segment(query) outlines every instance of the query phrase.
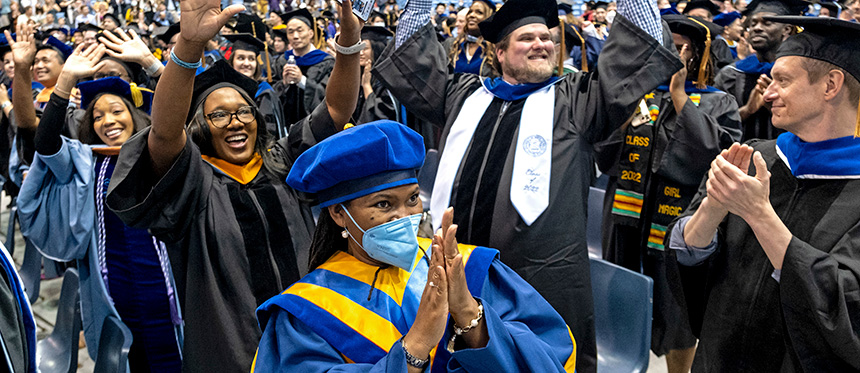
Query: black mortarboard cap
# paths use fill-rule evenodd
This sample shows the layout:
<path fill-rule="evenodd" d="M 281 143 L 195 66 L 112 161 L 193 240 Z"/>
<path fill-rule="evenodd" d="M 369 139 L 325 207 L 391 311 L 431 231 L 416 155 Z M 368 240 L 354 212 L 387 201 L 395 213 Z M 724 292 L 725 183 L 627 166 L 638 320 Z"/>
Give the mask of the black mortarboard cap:
<path fill-rule="evenodd" d="M 558 6 L 559 16 L 569 14 L 573 12 L 573 7 L 569 4 L 563 3 L 559 3 Z"/>
<path fill-rule="evenodd" d="M 321 16 L 325 18 L 332 19 L 334 18 L 334 14 L 330 11 L 328 10 L 326 10 L 321 13 Z"/>
<path fill-rule="evenodd" d="M 594 9 L 604 9 L 604 10 L 608 9 L 608 7 L 609 3 L 605 1 L 599 1 L 594 4 Z"/>
<path fill-rule="evenodd" d="M 690 11 L 694 9 L 704 9 L 710 12 L 712 16 L 714 16 L 721 13 L 720 8 L 710 0 L 694 0 L 689 2 L 682 13 L 686 14 Z"/>
<path fill-rule="evenodd" d="M 723 27 L 697 17 L 692 17 L 684 15 L 667 15 L 662 18 L 668 25 L 672 33 L 676 33 L 688 37 L 701 48 L 701 61 L 698 70 L 697 84 L 698 88 L 705 88 L 707 84 L 708 76 L 711 72 L 707 68 L 711 52 L 711 43 L 716 37 L 722 33 Z"/>
<path fill-rule="evenodd" d="M 286 29 L 287 28 L 283 27 L 282 28 L 272 29 L 272 35 L 275 36 L 279 37 L 286 42 L 288 41 L 288 38 L 286 33 Z"/>
<path fill-rule="evenodd" d="M 221 59 L 217 61 L 206 70 L 196 76 L 193 89 L 191 109 L 188 114 L 186 124 L 190 122 L 197 108 L 212 91 L 217 88 L 231 86 L 246 93 L 249 97 L 254 98 L 258 89 L 258 83 L 254 80 L 240 73 L 230 66 L 226 60 Z"/>
<path fill-rule="evenodd" d="M 773 13 L 776 15 L 802 15 L 807 10 L 810 3 L 802 0 L 752 0 L 742 14 L 745 16 L 750 16 L 756 13 L 763 12 Z"/>
<path fill-rule="evenodd" d="M 118 17 L 111 13 L 106 13 L 104 16 L 104 18 L 110 18 L 114 20 L 114 22 L 119 26 L 117 27 L 122 27 L 123 25 L 123 24 L 122 20 L 118 18 Z"/>
<path fill-rule="evenodd" d="M 783 16 L 779 17 L 767 16 L 764 20 L 803 27 L 803 31 L 786 39 L 780 46 L 776 54 L 777 59 L 788 56 L 801 56 L 830 63 L 843 69 L 860 82 L 860 28 L 860 24 L 828 17 Z M 860 137 L 860 112 L 858 112 L 857 125 L 855 132 L 855 137 Z"/>
<path fill-rule="evenodd" d="M 253 52 L 256 54 L 265 49 L 265 43 L 252 35 L 248 33 L 238 33 L 225 35 L 223 37 L 233 43 L 233 50 L 244 50 Z"/>
<path fill-rule="evenodd" d="M 832 1 L 820 1 L 819 4 L 821 8 L 829 9 L 830 13 L 830 17 L 837 17 L 837 15 L 841 12 L 842 8 L 842 6 L 836 2 Z"/>
<path fill-rule="evenodd" d="M 391 31 L 384 27 L 374 26 L 364 26 L 361 31 L 361 39 L 366 40 L 378 41 L 382 43 L 387 44 L 394 35 Z"/>
<path fill-rule="evenodd" d="M 78 25 L 78 30 L 82 32 L 89 31 L 95 31 L 99 33 L 103 31 L 103 29 L 95 25 L 88 23 L 83 23 Z"/>
<path fill-rule="evenodd" d="M 666 21 L 672 33 L 680 34 L 688 37 L 698 44 L 704 46 L 707 38 L 712 40 L 722 33 L 723 27 L 716 24 L 697 17 L 693 17 L 685 15 L 666 15 L 661 18 Z"/>
<path fill-rule="evenodd" d="M 549 29 L 559 25 L 559 21 L 557 13 L 557 4 L 555 0 L 510 0 L 503 5 L 497 12 L 484 21 L 479 24 L 482 36 L 488 41 L 492 43 L 497 43 L 518 28 L 530 24 L 540 23 L 546 25 Z"/>
<path fill-rule="evenodd" d="M 180 32 L 180 24 L 179 22 L 169 26 L 164 32 L 156 36 L 157 39 L 162 40 L 166 44 L 168 44 L 172 38 L 174 36 Z"/>
<path fill-rule="evenodd" d="M 246 13 L 240 13 L 236 15 L 236 22 L 231 29 L 238 33 L 245 33 L 254 35 L 257 39 L 265 40 L 265 34 L 268 30 L 264 22 L 258 16 Z"/>
<path fill-rule="evenodd" d="M 0 35 L 0 60 L 7 53 L 11 51 L 11 47 L 10 43 L 6 40 L 5 35 L 1 34 Z"/>
<path fill-rule="evenodd" d="M 294 18 L 297 18 L 303 22 L 307 25 L 312 28 L 314 27 L 314 18 L 312 14 L 306 9 L 302 8 L 285 14 L 281 17 L 285 25 L 288 21 Z"/>
<path fill-rule="evenodd" d="M 491 0 L 474 0 L 473 3 L 476 2 L 480 2 L 485 4 L 491 9 L 491 13 L 489 14 L 494 14 L 497 10 L 498 9 L 495 2 Z"/>

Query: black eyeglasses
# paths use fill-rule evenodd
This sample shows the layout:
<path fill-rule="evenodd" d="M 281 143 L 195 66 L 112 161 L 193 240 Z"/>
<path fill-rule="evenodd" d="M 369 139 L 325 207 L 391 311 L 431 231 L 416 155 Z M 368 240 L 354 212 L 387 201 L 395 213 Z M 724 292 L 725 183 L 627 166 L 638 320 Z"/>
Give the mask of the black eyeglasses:
<path fill-rule="evenodd" d="M 256 109 L 251 106 L 243 106 L 234 112 L 230 112 L 222 110 L 215 111 L 209 114 L 205 115 L 216 128 L 224 128 L 232 122 L 233 115 L 243 124 L 248 124 L 256 119 Z"/>

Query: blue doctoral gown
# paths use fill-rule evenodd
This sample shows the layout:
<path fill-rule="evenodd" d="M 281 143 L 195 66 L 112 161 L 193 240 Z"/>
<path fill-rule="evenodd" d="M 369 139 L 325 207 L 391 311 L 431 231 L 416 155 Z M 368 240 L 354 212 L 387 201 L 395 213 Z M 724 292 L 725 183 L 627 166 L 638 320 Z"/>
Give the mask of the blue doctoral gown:
<path fill-rule="evenodd" d="M 96 196 L 97 173 L 92 146 L 63 137 L 61 149 L 54 155 L 46 156 L 36 153 L 18 197 L 19 218 L 22 234 L 29 239 L 45 257 L 58 261 L 77 260 L 80 277 L 83 330 L 90 355 L 95 360 L 104 319 L 109 316 L 120 317 L 111 299 L 100 271 L 99 256 L 96 252 L 98 246 Z M 182 327 L 176 324 L 177 343 L 182 344 Z M 170 278 L 172 287 L 176 288 L 171 273 Z"/>
<path fill-rule="evenodd" d="M 308 372 L 327 371 L 350 372 L 407 372 L 407 366 L 400 339 L 413 324 L 427 278 L 428 262 L 420 253 L 414 269 L 410 272 L 394 267 L 380 269 L 369 301 L 371 281 L 378 268 L 364 263 L 344 252 L 340 252 L 278 296 L 272 298 L 258 309 L 257 314 L 263 334 L 252 372 Z M 569 329 L 560 316 L 532 287 L 498 259 L 498 251 L 482 247 L 459 245 L 466 264 L 466 277 L 471 294 L 482 301 L 489 342 L 484 348 L 458 350 L 450 355 L 445 348 L 452 333 L 451 320 L 444 336 L 431 355 L 430 372 L 573 372 L 575 364 L 575 343 Z M 430 254 L 430 240 L 419 239 L 421 246 Z"/>

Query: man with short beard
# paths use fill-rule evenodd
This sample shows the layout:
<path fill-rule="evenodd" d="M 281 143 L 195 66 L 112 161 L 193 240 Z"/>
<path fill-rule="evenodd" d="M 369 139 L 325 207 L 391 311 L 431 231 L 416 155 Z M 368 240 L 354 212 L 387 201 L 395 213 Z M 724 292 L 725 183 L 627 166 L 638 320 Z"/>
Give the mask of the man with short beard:
<path fill-rule="evenodd" d="M 773 127 L 771 123 L 771 113 L 762 98 L 764 91 L 771 82 L 770 73 L 775 57 L 776 52 L 784 39 L 793 34 L 793 26 L 789 25 L 765 21 L 764 16 L 801 15 L 810 4 L 802 0 L 753 0 L 742 15 L 747 17 L 746 23 L 749 33 L 747 40 L 756 53 L 723 68 L 715 77 L 715 87 L 732 95 L 737 99 L 743 128 L 743 141 L 755 138 L 764 139 L 773 139 L 784 131 Z"/>
<path fill-rule="evenodd" d="M 443 123 L 440 161 L 430 203 L 434 228 L 439 228 L 444 210 L 453 205 L 458 242 L 500 248 L 501 260 L 530 282 L 569 324 L 577 346 L 577 372 L 594 372 L 596 364 L 593 308 L 586 238 L 586 200 L 594 172 L 592 144 L 602 140 L 630 118 L 641 98 L 664 82 L 683 66 L 674 52 L 660 46 L 665 37 L 655 5 L 646 0 L 620 0 L 611 36 L 605 44 L 596 73 L 573 73 L 560 77 L 552 76 L 557 59 L 549 29 L 559 25 L 556 0 L 510 0 L 479 26 L 485 40 L 496 44 L 495 64 L 502 77 L 485 79 L 473 74 L 449 74 L 446 52 L 437 41 L 429 18 L 432 0 L 410 0 L 397 30 L 396 40 L 381 57 L 374 73 L 409 111 L 432 123 Z"/>

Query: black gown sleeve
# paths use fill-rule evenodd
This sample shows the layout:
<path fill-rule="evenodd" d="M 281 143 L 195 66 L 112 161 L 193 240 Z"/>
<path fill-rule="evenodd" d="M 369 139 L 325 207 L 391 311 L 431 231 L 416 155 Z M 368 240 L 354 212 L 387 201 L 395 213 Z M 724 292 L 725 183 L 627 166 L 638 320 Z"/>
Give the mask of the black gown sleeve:
<path fill-rule="evenodd" d="M 785 320 L 785 327 L 793 348 L 804 371 L 860 371 L 860 258 L 857 251 L 860 246 L 860 223 L 848 231 L 830 252 L 825 252 L 795 237 L 790 242 L 785 255 L 780 280 L 780 299 Z"/>
<path fill-rule="evenodd" d="M 719 154 L 721 150 L 730 146 L 733 142 L 740 141 L 741 135 L 741 125 L 737 106 L 732 96 L 722 93 L 709 94 L 710 99 L 706 100 L 704 94 L 700 106 L 696 106 L 689 98 L 683 109 L 676 118 L 674 128 L 670 135 L 668 144 L 659 164 L 657 173 L 670 179 L 686 185 L 697 185 L 701 180 L 700 175 L 707 173 L 711 162 Z"/>
<path fill-rule="evenodd" d="M 70 100 L 61 98 L 55 94 L 51 94 L 50 98 L 46 106 L 43 114 L 36 131 L 34 140 L 35 146 L 35 151 L 43 155 L 52 155 L 57 153 L 61 148 L 62 144 L 61 133 L 65 124 L 66 116 L 66 109 Z"/>
<path fill-rule="evenodd" d="M 206 207 L 208 199 L 208 188 L 212 186 L 213 171 L 202 161 L 200 151 L 191 139 L 187 139 L 185 146 L 165 175 L 158 180 L 153 170 L 148 147 L 148 137 L 150 129 L 146 128 L 133 136 L 122 146 L 118 160 L 108 188 L 107 205 L 126 225 L 136 228 L 149 230 L 151 234 L 166 243 L 174 243 L 185 237 L 188 229 Z"/>

